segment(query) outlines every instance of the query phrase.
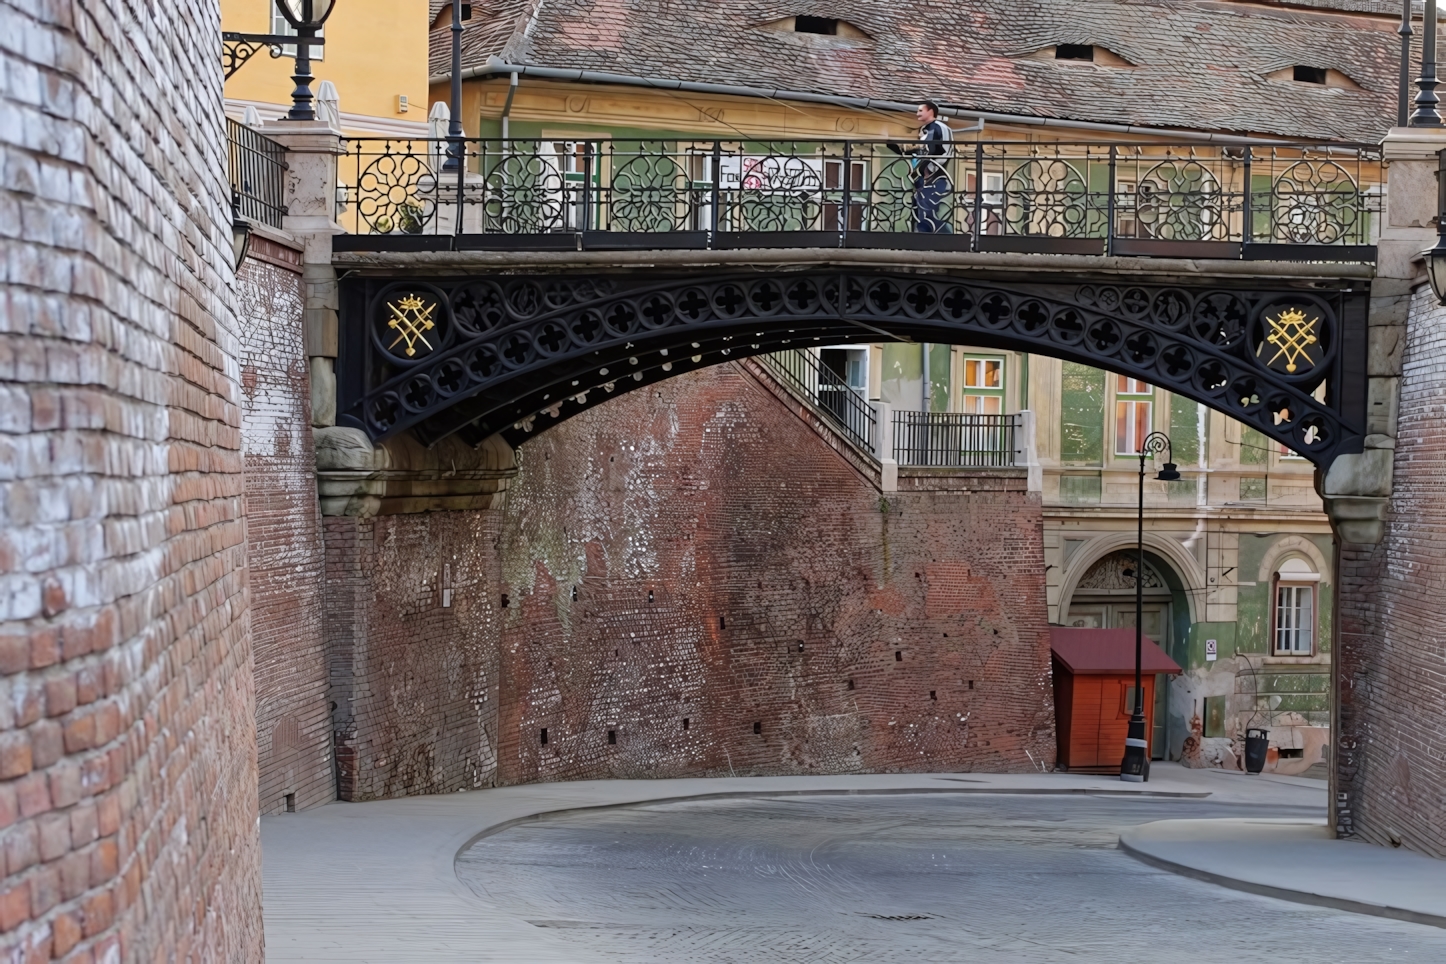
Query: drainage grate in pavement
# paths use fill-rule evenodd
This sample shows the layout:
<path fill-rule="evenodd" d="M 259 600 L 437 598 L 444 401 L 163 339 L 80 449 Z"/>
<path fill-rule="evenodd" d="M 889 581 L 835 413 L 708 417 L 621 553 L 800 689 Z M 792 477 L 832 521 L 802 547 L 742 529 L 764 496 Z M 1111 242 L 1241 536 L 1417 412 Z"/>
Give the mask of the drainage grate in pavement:
<path fill-rule="evenodd" d="M 889 921 L 913 921 L 934 919 L 929 915 L 912 914 L 898 915 L 889 915 L 867 914 L 866 916 L 873 919 Z"/>

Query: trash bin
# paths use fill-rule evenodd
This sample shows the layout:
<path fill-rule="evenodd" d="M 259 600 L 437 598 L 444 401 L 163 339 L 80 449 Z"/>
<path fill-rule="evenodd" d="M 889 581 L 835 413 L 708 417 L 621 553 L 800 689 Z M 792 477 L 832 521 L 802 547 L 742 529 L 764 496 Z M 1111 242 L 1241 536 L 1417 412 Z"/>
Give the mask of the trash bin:
<path fill-rule="evenodd" d="M 1258 773 L 1262 772 L 1267 758 L 1268 744 L 1268 730 L 1252 728 L 1247 730 L 1245 745 L 1245 763 L 1247 772 Z"/>

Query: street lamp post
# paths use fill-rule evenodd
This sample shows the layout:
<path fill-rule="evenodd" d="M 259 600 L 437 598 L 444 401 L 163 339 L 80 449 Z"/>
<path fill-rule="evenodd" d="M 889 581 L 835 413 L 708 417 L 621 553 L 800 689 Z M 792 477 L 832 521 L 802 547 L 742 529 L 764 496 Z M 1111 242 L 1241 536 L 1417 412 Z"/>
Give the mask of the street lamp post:
<path fill-rule="evenodd" d="M 293 104 L 285 119 L 295 121 L 314 121 L 316 116 L 313 104 L 313 95 L 309 86 L 312 79 L 310 60 L 311 47 L 317 43 L 317 34 L 334 8 L 335 0 L 275 0 L 282 15 L 297 32 L 295 71 L 292 78 L 296 85 L 292 93 Z"/>
<path fill-rule="evenodd" d="M 1415 110 L 1408 122 L 1410 127 L 1442 127 L 1443 121 L 1437 106 L 1441 100 L 1434 90 L 1440 85 L 1437 77 L 1436 48 L 1437 0 L 1424 0 L 1422 58 L 1421 73 L 1417 81 L 1418 92 L 1415 98 Z"/>
<path fill-rule="evenodd" d="M 1143 587 L 1145 567 L 1143 540 L 1143 493 L 1146 456 L 1166 451 L 1167 461 L 1155 478 L 1162 481 L 1175 481 L 1181 479 L 1176 465 L 1170 460 L 1172 453 L 1170 438 L 1162 432 L 1152 432 L 1142 441 L 1139 456 L 1137 529 L 1138 555 L 1136 569 L 1135 632 L 1135 659 L 1134 706 L 1127 733 L 1126 746 L 1120 774 L 1122 781 L 1143 782 L 1148 779 L 1149 762 L 1148 758 L 1142 682 L 1142 627 Z"/>

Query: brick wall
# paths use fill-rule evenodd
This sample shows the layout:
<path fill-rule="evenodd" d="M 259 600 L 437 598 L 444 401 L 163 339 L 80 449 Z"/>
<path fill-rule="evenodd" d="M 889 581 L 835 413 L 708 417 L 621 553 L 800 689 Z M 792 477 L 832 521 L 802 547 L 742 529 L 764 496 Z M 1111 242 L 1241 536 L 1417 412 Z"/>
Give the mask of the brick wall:
<path fill-rule="evenodd" d="M 325 621 L 340 797 L 362 800 L 490 786 L 495 772 L 495 717 L 498 656 L 495 510 L 479 510 L 384 516 L 374 518 L 332 517 L 324 519 L 327 575 Z"/>
<path fill-rule="evenodd" d="M 360 799 L 540 780 L 698 775 L 931 770 L 1010 770 L 1053 765 L 1054 744 L 1039 505 L 1021 472 L 916 479 L 888 499 L 743 366 L 724 365 L 628 394 L 566 422 L 526 444 L 504 509 L 326 520 L 328 630 L 342 797 Z"/>
<path fill-rule="evenodd" d="M 954 491 L 906 491 L 885 498 L 741 366 L 724 365 L 673 379 L 575 417 L 523 446 L 501 533 L 503 611 L 499 782 L 646 776 L 1029 769 L 1032 759 L 1052 767 L 1054 752 L 1039 503 L 1025 491 L 1024 473 L 942 481 Z"/>
<path fill-rule="evenodd" d="M 1441 596 L 1446 579 L 1446 449 L 1446 310 L 1435 305 L 1429 287 L 1421 286 L 1412 300 L 1403 367 L 1391 513 L 1385 541 L 1378 547 L 1342 546 L 1341 634 L 1336 662 L 1340 743 L 1337 791 L 1346 793 L 1355 833 L 1379 845 L 1393 842 L 1446 858 L 1446 829 L 1440 822 L 1446 766 L 1439 751 L 1439 733 L 1446 716 L 1446 642 L 1443 638 Z"/>
<path fill-rule="evenodd" d="M 246 543 L 256 684 L 260 812 L 275 813 L 323 804 L 334 799 L 335 783 L 331 765 L 331 728 L 321 624 L 324 557 L 316 489 L 307 364 L 302 335 L 303 299 L 300 252 L 254 236 L 248 260 L 238 274 L 237 293 L 240 328 L 241 436 L 245 468 Z"/>
<path fill-rule="evenodd" d="M 110 0 L 18 4 L 0 1 L 0 40 L 6 80 L 0 93 L 0 238 L 5 304 L 0 313 L 0 675 L 0 959 L 112 961 L 170 959 L 260 960 L 262 947 L 251 651 L 247 631 L 235 321 L 233 314 L 219 60 L 196 52 L 216 50 L 215 5 L 123 4 Z"/>

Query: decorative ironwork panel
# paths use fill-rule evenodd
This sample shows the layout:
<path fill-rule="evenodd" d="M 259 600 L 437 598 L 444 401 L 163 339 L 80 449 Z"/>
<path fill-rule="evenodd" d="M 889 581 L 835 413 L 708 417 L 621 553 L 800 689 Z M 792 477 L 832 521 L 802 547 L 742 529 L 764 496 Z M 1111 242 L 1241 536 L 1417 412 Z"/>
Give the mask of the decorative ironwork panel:
<path fill-rule="evenodd" d="M 472 435 L 522 431 L 573 414 L 615 393 L 722 360 L 790 349 L 854 342 L 883 333 L 920 341 L 1037 352 L 1136 377 L 1225 412 L 1323 466 L 1341 452 L 1359 451 L 1364 431 L 1365 290 L 1345 283 L 1335 291 L 1141 285 L 989 283 L 930 274 L 805 270 L 762 277 L 699 273 L 683 276 L 646 272 L 584 276 L 497 276 L 413 281 L 359 277 L 343 280 L 340 420 L 379 439 L 410 429 L 428 442 L 464 428 Z"/>
<path fill-rule="evenodd" d="M 687 246 L 738 247 L 753 238 L 762 244 L 840 247 L 879 245 L 920 249 L 1243 257 L 1247 246 L 1274 246 L 1267 256 L 1370 261 L 1382 202 L 1379 149 L 1371 147 L 1234 147 L 1214 145 L 988 142 L 933 145 L 879 141 L 568 140 L 562 139 L 431 139 L 352 139 L 341 163 L 338 218 L 350 235 L 337 239 L 337 250 L 511 248 L 616 245 L 623 235 L 634 248 L 679 246 L 665 235 L 689 235 Z"/>

